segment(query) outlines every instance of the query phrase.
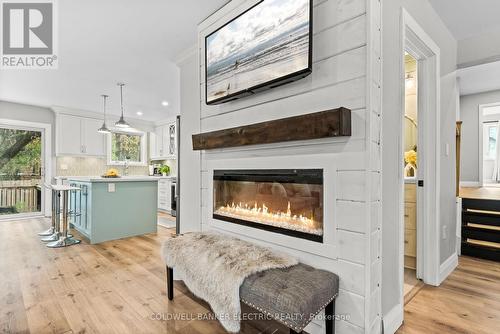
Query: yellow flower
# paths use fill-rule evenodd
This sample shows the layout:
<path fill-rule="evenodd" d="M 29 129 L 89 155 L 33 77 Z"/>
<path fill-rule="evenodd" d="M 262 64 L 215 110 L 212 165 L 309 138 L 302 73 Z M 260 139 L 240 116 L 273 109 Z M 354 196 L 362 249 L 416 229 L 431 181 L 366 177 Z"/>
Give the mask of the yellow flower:
<path fill-rule="evenodd" d="M 410 163 L 416 166 L 417 160 L 417 152 L 413 151 L 415 150 L 411 150 L 404 153 L 404 159 L 406 163 Z"/>

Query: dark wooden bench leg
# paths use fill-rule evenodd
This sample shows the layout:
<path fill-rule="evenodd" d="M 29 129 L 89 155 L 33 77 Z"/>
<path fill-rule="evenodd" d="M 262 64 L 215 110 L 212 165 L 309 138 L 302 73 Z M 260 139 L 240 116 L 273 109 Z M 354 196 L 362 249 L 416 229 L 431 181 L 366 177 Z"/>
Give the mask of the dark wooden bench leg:
<path fill-rule="evenodd" d="M 326 334 L 334 334 L 335 332 L 335 300 L 332 300 L 325 308 L 325 316 Z"/>
<path fill-rule="evenodd" d="M 174 288 L 173 281 L 173 268 L 166 266 L 167 276 L 167 290 L 168 298 L 169 300 L 173 300 L 174 295 L 173 292 Z"/>

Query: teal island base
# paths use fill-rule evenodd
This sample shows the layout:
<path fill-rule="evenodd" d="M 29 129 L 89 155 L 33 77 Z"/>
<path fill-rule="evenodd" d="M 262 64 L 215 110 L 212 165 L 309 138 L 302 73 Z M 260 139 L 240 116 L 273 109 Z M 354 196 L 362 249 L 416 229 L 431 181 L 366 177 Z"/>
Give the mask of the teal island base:
<path fill-rule="evenodd" d="M 157 203 L 158 185 L 156 179 L 144 177 L 146 178 L 122 178 L 118 179 L 82 178 L 68 179 L 70 185 L 80 188 L 80 191 L 72 191 L 70 198 L 70 210 L 72 214 L 70 222 L 72 227 L 89 239 L 90 243 L 94 244 L 106 241 L 157 232 Z"/>

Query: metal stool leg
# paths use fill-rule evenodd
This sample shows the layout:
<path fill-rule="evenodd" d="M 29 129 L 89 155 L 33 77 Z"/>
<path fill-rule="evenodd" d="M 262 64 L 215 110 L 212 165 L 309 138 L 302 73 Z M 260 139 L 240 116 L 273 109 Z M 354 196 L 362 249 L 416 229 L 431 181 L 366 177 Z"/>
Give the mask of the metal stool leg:
<path fill-rule="evenodd" d="M 55 203 L 56 199 L 55 198 L 53 190 L 52 192 L 52 209 L 51 222 L 51 226 L 48 230 L 38 233 L 39 236 L 50 236 L 54 234 L 55 230 L 56 221 L 55 208 Z"/>
<path fill-rule="evenodd" d="M 69 193 L 68 189 L 63 191 L 62 202 L 63 202 L 62 207 L 62 223 L 61 230 L 62 232 L 59 240 L 53 242 L 47 243 L 47 247 L 51 248 L 55 248 L 64 247 L 80 243 L 80 240 L 75 239 L 69 236 L 68 237 L 69 219 L 68 221 L 69 213 L 69 205 L 68 201 Z"/>
<path fill-rule="evenodd" d="M 50 235 L 46 237 L 41 239 L 42 242 L 51 242 L 59 240 L 60 234 L 60 199 L 61 195 L 59 191 L 52 190 L 52 195 L 53 200 L 52 211 L 52 218 L 54 229 L 53 233 Z"/>

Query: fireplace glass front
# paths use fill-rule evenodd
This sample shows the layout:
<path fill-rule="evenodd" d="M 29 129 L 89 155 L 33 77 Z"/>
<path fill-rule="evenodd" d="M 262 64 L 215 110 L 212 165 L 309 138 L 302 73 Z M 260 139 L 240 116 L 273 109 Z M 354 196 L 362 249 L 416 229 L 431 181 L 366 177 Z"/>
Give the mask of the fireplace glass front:
<path fill-rule="evenodd" d="M 215 170 L 213 186 L 213 218 L 224 221 L 252 227 L 318 242 L 323 242 L 323 169 L 275 169 L 273 170 Z"/>

